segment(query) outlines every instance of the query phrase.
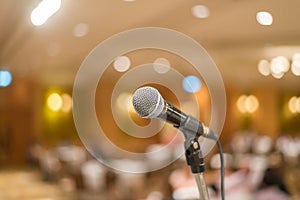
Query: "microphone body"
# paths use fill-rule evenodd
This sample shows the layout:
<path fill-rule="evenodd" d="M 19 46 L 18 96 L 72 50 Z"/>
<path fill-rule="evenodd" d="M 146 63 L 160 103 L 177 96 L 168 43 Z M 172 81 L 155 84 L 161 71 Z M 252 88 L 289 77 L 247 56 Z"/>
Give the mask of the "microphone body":
<path fill-rule="evenodd" d="M 152 119 L 153 118 L 157 118 L 166 121 L 170 123 L 175 127 L 181 130 L 186 130 L 196 135 L 197 137 L 202 136 L 215 140 L 219 139 L 216 134 L 192 116 L 186 114 L 178 109 L 170 103 L 164 100 L 158 90 L 152 87 L 143 87 L 136 90 L 133 96 L 133 104 L 134 108 L 138 115 L 144 118 Z"/>

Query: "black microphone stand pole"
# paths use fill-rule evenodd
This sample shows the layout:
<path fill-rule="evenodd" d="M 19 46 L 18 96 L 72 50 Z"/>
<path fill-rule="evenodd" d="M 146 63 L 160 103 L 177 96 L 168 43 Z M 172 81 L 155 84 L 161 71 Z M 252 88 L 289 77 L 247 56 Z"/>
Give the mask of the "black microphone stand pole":
<path fill-rule="evenodd" d="M 184 134 L 185 139 L 184 143 L 186 160 L 188 165 L 190 166 L 191 170 L 194 175 L 197 185 L 200 197 L 201 200 L 210 200 L 206 184 L 204 177 L 204 173 L 206 170 L 204 160 L 200 146 L 199 141 L 198 141 L 200 136 L 203 135 L 203 127 L 201 123 L 194 118 L 190 116 L 188 116 L 185 121 L 181 124 L 180 123 L 180 127 L 176 127 Z"/>

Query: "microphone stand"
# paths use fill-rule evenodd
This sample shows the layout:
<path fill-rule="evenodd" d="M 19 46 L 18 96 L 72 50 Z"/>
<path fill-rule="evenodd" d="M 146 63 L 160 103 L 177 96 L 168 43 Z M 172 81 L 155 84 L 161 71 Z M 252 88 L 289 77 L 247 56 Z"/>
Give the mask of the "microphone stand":
<path fill-rule="evenodd" d="M 201 124 L 197 121 L 195 121 L 193 117 L 189 116 L 188 116 L 186 120 L 181 125 L 180 123 L 180 127 L 176 127 L 184 134 L 185 139 L 184 143 L 185 151 L 185 155 L 187 163 L 190 167 L 196 181 L 200 197 L 201 200 L 210 200 L 206 184 L 204 177 L 204 173 L 206 170 L 204 160 L 198 139 L 203 133 L 203 128 Z"/>

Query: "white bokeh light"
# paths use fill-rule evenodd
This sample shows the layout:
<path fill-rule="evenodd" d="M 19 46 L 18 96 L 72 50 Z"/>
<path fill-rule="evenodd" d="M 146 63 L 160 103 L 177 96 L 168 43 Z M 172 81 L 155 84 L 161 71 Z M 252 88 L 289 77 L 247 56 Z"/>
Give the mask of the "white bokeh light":
<path fill-rule="evenodd" d="M 300 55 L 299 53 L 295 53 L 293 56 L 292 61 L 291 70 L 294 75 L 299 76 L 300 76 Z"/>
<path fill-rule="evenodd" d="M 167 73 L 170 69 L 170 62 L 165 58 L 158 58 L 154 61 L 154 65 L 153 66 L 155 71 L 161 74 Z"/>
<path fill-rule="evenodd" d="M 287 58 L 283 56 L 280 56 L 273 58 L 271 61 L 270 67 L 273 74 L 279 74 L 287 72 L 289 69 L 289 62 Z"/>
<path fill-rule="evenodd" d="M 61 5 L 61 0 L 42 0 L 38 5 L 32 12 L 31 15 L 31 21 L 33 25 L 38 26 L 42 25 L 54 14 L 60 9 Z"/>
<path fill-rule="evenodd" d="M 116 58 L 113 64 L 114 67 L 116 71 L 120 72 L 124 72 L 128 70 L 130 67 L 131 63 L 130 59 L 126 56 L 120 56 Z"/>
<path fill-rule="evenodd" d="M 210 13 L 209 9 L 207 9 L 209 8 L 203 5 L 195 5 L 197 6 L 193 6 L 192 9 L 192 14 L 197 18 L 205 18 L 209 17 Z"/>
<path fill-rule="evenodd" d="M 266 76 L 270 75 L 271 71 L 270 73 L 270 63 L 266 60 L 264 59 L 260 61 L 258 65 L 258 70 L 260 73 L 261 74 L 265 76 Z"/>
<path fill-rule="evenodd" d="M 256 18 L 259 24 L 266 26 L 272 25 L 273 21 L 273 15 L 272 17 L 271 13 L 264 11 L 260 11 L 262 12 L 258 12 L 256 15 Z"/>
<path fill-rule="evenodd" d="M 281 79 L 284 75 L 284 72 L 274 73 L 273 72 L 271 73 L 273 77 L 277 79 Z"/>

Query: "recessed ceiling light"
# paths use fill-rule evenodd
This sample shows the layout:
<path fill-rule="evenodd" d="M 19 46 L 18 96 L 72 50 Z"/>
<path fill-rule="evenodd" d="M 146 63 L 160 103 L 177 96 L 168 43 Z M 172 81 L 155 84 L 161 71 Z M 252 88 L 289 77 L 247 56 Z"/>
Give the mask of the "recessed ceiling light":
<path fill-rule="evenodd" d="M 210 11 L 209 11 L 208 7 L 207 7 L 203 5 L 197 5 L 193 7 L 192 8 L 192 14 L 197 18 L 206 18 L 210 15 Z"/>
<path fill-rule="evenodd" d="M 264 11 L 260 11 L 262 12 L 258 12 L 256 15 L 256 18 L 259 24 L 267 26 L 270 25 L 272 25 L 273 21 L 273 15 L 272 17 L 271 13 Z"/>
<path fill-rule="evenodd" d="M 42 0 L 38 5 L 31 13 L 31 20 L 32 24 L 36 26 L 40 26 L 44 24 L 50 17 L 60 9 L 61 5 L 61 0 Z"/>

